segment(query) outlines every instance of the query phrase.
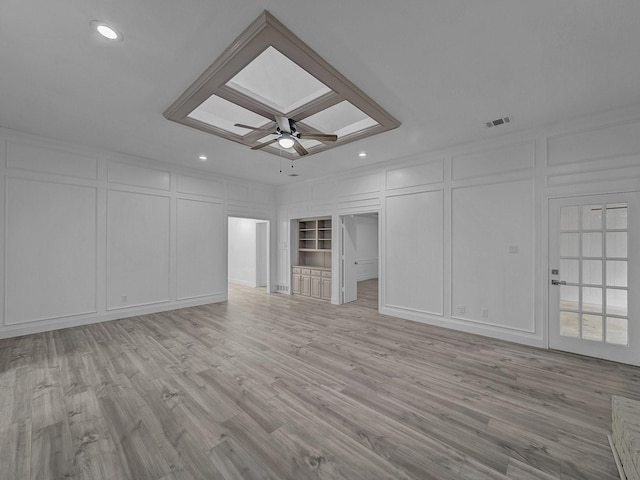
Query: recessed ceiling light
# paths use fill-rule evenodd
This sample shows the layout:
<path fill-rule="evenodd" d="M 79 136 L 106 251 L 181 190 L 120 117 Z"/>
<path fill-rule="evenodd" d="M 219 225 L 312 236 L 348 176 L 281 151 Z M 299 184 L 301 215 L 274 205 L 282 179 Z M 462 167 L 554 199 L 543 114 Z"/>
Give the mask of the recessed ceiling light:
<path fill-rule="evenodd" d="M 199 155 L 199 160 L 204 161 L 205 161 L 209 158 L 205 155 Z"/>
<path fill-rule="evenodd" d="M 113 27 L 102 21 L 95 20 L 91 22 L 91 26 L 101 35 L 105 38 L 111 40 L 122 40 L 123 36 Z"/>
<path fill-rule="evenodd" d="M 363 158 L 367 156 L 367 153 L 365 152 L 361 152 L 357 155 L 362 158 Z"/>

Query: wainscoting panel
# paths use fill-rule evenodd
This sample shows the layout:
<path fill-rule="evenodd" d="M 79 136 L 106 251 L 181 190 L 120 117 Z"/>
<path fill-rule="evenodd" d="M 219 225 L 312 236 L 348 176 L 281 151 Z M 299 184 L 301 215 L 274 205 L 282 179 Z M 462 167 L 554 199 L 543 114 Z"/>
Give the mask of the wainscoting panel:
<path fill-rule="evenodd" d="M 378 278 L 378 258 L 374 258 L 370 259 L 358 259 L 357 272 L 357 280 L 360 281 L 376 278 Z"/>
<path fill-rule="evenodd" d="M 251 202 L 249 186 L 240 184 L 232 183 L 227 183 L 227 192 L 229 201 L 234 203 L 239 202 Z"/>
<path fill-rule="evenodd" d="M 11 325 L 96 312 L 96 212 L 97 192 L 95 188 L 8 177 L 6 181 L 5 320 L 5 325 Z"/>
<path fill-rule="evenodd" d="M 254 208 L 264 206 L 271 209 L 275 202 L 275 194 L 272 189 L 258 188 L 257 186 L 251 189 L 252 199 L 253 205 L 254 203 Z"/>
<path fill-rule="evenodd" d="M 223 183 L 201 178 L 184 175 L 177 175 L 177 192 L 183 194 L 189 194 L 217 198 L 224 198 L 225 192 L 225 188 Z"/>
<path fill-rule="evenodd" d="M 384 279 L 385 297 L 385 306 L 396 307 L 416 312 L 443 315 L 443 191 L 434 191 L 412 194 L 386 197 L 386 223 L 384 227 L 384 258 L 386 275 Z"/>
<path fill-rule="evenodd" d="M 381 177 L 379 173 L 375 173 L 346 179 L 340 182 L 339 191 L 341 201 L 346 197 L 350 197 L 355 195 L 364 194 L 379 193 L 381 189 L 381 183 L 380 181 Z"/>
<path fill-rule="evenodd" d="M 452 180 L 459 180 L 472 178 L 483 177 L 522 170 L 533 169 L 535 164 L 535 143 L 531 140 L 530 142 L 520 143 L 475 152 L 471 153 L 453 156 L 452 163 Z"/>
<path fill-rule="evenodd" d="M 570 185 L 609 181 L 618 181 L 634 179 L 640 179 L 640 165 L 616 168 L 610 164 L 610 166 L 596 169 L 585 172 L 575 172 L 563 174 L 551 175 L 547 176 L 547 186 L 553 186 Z"/>
<path fill-rule="evenodd" d="M 358 196 L 350 197 L 343 197 L 338 204 L 338 208 L 341 212 L 346 211 L 355 211 L 365 209 L 379 209 L 381 202 L 380 195 L 370 196 L 370 194 L 366 194 Z"/>
<path fill-rule="evenodd" d="M 335 194 L 337 186 L 335 181 L 331 181 L 327 182 L 323 182 L 314 183 L 309 186 L 310 190 L 310 202 L 323 202 L 331 204 L 331 203 L 335 197 Z"/>
<path fill-rule="evenodd" d="M 444 178 L 444 161 L 440 160 L 434 162 L 424 163 L 416 165 L 393 169 L 386 172 L 386 189 L 391 190 L 416 186 L 438 183 L 442 182 Z"/>
<path fill-rule="evenodd" d="M 293 204 L 298 203 L 305 202 L 309 201 L 310 186 L 306 183 L 299 184 L 294 184 L 288 187 L 287 192 L 287 200 L 286 204 Z"/>
<path fill-rule="evenodd" d="M 108 181 L 111 183 L 155 189 L 166 191 L 170 190 L 170 173 L 166 171 L 136 166 L 113 161 L 108 163 L 107 169 L 108 173 Z"/>
<path fill-rule="evenodd" d="M 549 137 L 547 141 L 548 151 L 548 165 L 552 166 L 599 159 L 640 154 L 640 122 L 636 121 L 564 134 Z"/>
<path fill-rule="evenodd" d="M 452 317 L 464 320 L 530 333 L 535 332 L 534 300 L 534 188 L 533 180 L 452 189 Z"/>
<path fill-rule="evenodd" d="M 165 196 L 109 190 L 107 202 L 107 310 L 167 301 L 170 299 L 169 285 L 170 267 L 170 198 Z"/>
<path fill-rule="evenodd" d="M 97 159 L 94 157 L 38 144 L 37 142 L 26 142 L 11 139 L 6 141 L 6 164 L 8 168 L 18 168 L 37 172 L 48 173 L 86 179 L 97 179 Z"/>
<path fill-rule="evenodd" d="M 224 246 L 223 229 L 219 228 L 223 221 L 223 209 L 222 204 L 209 202 L 178 199 L 177 204 L 177 296 L 179 300 L 217 294 L 225 291 L 226 282 L 224 265 L 226 261 Z"/>

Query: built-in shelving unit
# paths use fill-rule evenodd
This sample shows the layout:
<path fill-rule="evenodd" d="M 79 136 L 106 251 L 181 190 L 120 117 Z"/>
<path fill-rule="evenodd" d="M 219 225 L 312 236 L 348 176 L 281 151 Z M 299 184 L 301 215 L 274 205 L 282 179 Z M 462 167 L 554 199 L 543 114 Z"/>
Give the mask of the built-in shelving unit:
<path fill-rule="evenodd" d="M 332 234 L 331 219 L 322 219 L 317 222 L 318 243 L 317 246 L 318 250 L 331 250 L 332 246 L 331 241 Z"/>
<path fill-rule="evenodd" d="M 331 217 L 300 219 L 297 223 L 297 262 L 292 268 L 292 293 L 327 300 L 331 300 L 331 261 L 332 239 L 332 228 Z"/>
<path fill-rule="evenodd" d="M 308 219 L 306 220 L 299 220 L 298 225 L 298 247 L 299 251 L 331 251 L 331 238 L 332 234 L 331 219 Z"/>

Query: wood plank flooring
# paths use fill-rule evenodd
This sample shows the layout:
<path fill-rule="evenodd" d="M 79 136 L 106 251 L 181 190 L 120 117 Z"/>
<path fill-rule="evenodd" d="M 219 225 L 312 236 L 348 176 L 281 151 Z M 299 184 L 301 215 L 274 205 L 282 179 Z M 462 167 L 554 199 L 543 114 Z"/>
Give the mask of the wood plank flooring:
<path fill-rule="evenodd" d="M 615 480 L 618 474 L 605 436 L 610 430 L 610 396 L 614 394 L 640 398 L 640 369 L 556 352 L 550 352 L 379 315 L 371 305 L 336 306 L 299 296 L 267 295 L 263 290 L 230 285 L 230 302 L 221 303 L 0 341 L 0 478 L 9 480 L 38 479 L 170 480 L 213 479 L 322 479 Z"/>
<path fill-rule="evenodd" d="M 352 304 L 360 307 L 373 309 L 376 313 L 378 309 L 378 278 L 366 280 L 357 282 L 357 300 Z"/>

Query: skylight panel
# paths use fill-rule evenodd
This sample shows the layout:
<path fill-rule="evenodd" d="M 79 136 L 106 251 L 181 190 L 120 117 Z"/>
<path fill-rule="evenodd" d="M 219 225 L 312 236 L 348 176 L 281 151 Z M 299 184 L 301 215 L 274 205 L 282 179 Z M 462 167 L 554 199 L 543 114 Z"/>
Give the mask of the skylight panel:
<path fill-rule="evenodd" d="M 243 136 L 251 131 L 234 125 L 236 123 L 241 123 L 251 125 L 258 127 L 269 125 L 271 122 L 267 119 L 236 104 L 228 101 L 213 94 L 188 115 L 188 117 L 238 135 Z"/>
<path fill-rule="evenodd" d="M 304 70 L 273 47 L 269 46 L 266 50 L 234 76 L 226 85 L 235 90 L 277 110 L 286 115 L 298 108 L 331 92 L 331 89 Z"/>
<path fill-rule="evenodd" d="M 339 138 L 368 129 L 379 124 L 376 121 L 347 101 L 344 101 L 304 119 L 303 123 L 317 130 L 336 134 Z"/>

